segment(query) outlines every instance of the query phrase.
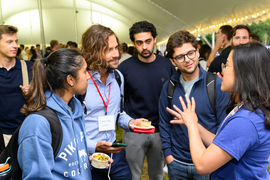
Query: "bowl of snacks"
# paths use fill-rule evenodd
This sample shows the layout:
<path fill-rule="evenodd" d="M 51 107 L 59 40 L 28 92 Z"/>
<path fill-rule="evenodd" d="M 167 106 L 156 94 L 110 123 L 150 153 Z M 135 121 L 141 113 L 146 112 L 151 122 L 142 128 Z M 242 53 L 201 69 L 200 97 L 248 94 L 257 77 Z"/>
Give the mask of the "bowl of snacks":
<path fill-rule="evenodd" d="M 109 156 L 108 155 L 103 153 L 98 152 L 93 154 L 92 155 L 93 159 L 91 163 L 92 166 L 99 169 L 103 169 L 106 168 L 109 160 Z"/>

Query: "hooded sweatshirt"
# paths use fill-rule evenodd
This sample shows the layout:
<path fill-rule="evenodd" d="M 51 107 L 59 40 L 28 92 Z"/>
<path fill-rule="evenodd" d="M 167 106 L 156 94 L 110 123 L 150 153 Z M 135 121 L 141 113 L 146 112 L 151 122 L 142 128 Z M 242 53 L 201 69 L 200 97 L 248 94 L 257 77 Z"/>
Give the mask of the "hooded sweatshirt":
<path fill-rule="evenodd" d="M 18 154 L 18 161 L 22 171 L 22 175 L 23 179 L 84 179 L 91 180 L 91 169 L 87 152 L 87 146 L 85 137 L 85 133 L 83 113 L 80 102 L 74 97 L 71 100 L 69 105 L 72 107 L 72 112 L 68 105 L 58 96 L 54 92 L 50 97 L 50 92 L 46 92 L 45 94 L 47 98 L 47 106 L 54 110 L 58 116 L 62 126 L 63 136 L 61 147 L 55 159 L 54 158 L 52 146 L 51 147 L 52 138 L 50 130 L 50 126 L 47 120 L 43 116 L 35 114 L 31 114 L 27 116 L 20 129 L 18 141 L 19 145 Z"/>

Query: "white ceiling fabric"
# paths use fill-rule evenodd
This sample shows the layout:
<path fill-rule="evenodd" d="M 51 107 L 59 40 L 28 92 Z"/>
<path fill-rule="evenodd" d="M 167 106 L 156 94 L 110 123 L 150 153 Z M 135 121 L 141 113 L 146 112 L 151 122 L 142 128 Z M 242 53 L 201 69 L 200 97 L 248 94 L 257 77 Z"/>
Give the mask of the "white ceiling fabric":
<path fill-rule="evenodd" d="M 80 39 L 83 32 L 93 23 L 99 23 L 109 27 L 114 31 L 119 38 L 121 42 L 125 42 L 130 43 L 128 32 L 133 23 L 138 21 L 145 20 L 151 22 L 156 26 L 158 34 L 158 43 L 166 40 L 171 34 L 180 29 L 188 30 L 195 35 L 216 32 L 220 25 L 229 24 L 233 26 L 237 24 L 245 24 L 254 22 L 263 21 L 270 17 L 270 0 L 177 0 L 76 0 L 77 20 L 77 42 L 80 43 Z M 17 26 L 19 30 L 18 35 L 19 39 L 19 43 L 32 44 L 41 43 L 40 32 L 40 27 L 37 0 L 0 0 L 2 8 L 0 15 L 1 20 L 6 24 L 11 24 Z M 59 40 L 60 43 L 65 43 L 70 40 L 76 41 L 76 38 L 73 8 L 73 0 L 41 0 L 42 4 L 45 39 L 47 45 L 51 39 Z"/>

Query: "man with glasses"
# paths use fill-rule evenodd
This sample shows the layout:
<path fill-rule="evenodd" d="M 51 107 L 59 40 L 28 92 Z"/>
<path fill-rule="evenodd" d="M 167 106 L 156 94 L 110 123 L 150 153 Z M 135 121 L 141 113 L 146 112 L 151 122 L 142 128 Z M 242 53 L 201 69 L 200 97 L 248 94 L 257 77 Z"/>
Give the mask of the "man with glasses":
<path fill-rule="evenodd" d="M 219 125 L 223 120 L 226 114 L 225 107 L 228 102 L 228 94 L 222 92 L 220 88 L 221 86 L 221 80 L 218 76 L 216 79 L 215 102 L 215 113 L 212 108 L 208 97 L 206 79 L 207 73 L 199 64 L 199 52 L 197 48 L 196 38 L 187 31 L 178 31 L 169 37 L 166 49 L 168 56 L 172 62 L 178 69 L 170 79 L 175 82 L 175 88 L 171 103 L 169 102 L 168 95 L 168 87 L 169 81 L 165 82 L 159 100 L 159 108 L 160 124 L 159 122 L 160 135 L 162 142 L 162 147 L 168 167 L 168 172 L 170 180 L 186 180 L 190 179 L 195 180 L 209 180 L 209 175 L 199 175 L 194 166 L 191 157 L 189 146 L 188 132 L 186 127 L 184 126 L 174 124 L 170 124 L 170 121 L 174 118 L 167 112 L 166 107 L 169 107 L 173 109 L 174 104 L 182 110 L 182 107 L 179 100 L 180 96 L 184 97 L 186 93 L 190 97 L 194 97 L 196 102 L 196 113 L 198 117 L 198 124 L 202 126 L 213 133 L 216 133 Z"/>

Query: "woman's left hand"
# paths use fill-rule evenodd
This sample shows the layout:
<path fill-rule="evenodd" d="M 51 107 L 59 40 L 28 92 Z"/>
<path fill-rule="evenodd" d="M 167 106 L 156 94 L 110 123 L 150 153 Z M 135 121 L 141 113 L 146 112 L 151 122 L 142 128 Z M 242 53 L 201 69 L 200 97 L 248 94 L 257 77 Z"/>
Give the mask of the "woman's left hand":
<path fill-rule="evenodd" d="M 171 109 L 167 108 L 168 112 L 175 116 L 174 120 L 171 120 L 171 123 L 174 124 L 179 124 L 184 125 L 188 127 L 193 124 L 197 125 L 198 121 L 197 114 L 196 116 L 195 109 L 196 106 L 194 98 L 192 97 L 190 102 L 189 96 L 188 98 L 187 93 L 185 96 L 187 104 L 187 107 L 181 96 L 179 99 L 183 109 L 183 111 L 182 111 L 175 105 L 173 105 L 176 111 L 175 111 Z"/>

